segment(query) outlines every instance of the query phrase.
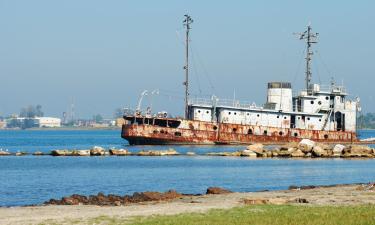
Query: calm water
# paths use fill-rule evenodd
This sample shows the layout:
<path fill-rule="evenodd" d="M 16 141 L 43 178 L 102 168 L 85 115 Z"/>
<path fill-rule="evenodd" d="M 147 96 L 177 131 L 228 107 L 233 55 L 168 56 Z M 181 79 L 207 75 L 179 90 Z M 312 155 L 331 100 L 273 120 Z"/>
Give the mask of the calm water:
<path fill-rule="evenodd" d="M 0 157 L 0 206 L 8 206 L 34 204 L 39 204 L 51 198 L 58 198 L 75 193 L 86 194 L 95 194 L 99 192 L 121 194 L 130 194 L 137 191 L 164 191 L 171 189 L 186 193 L 203 193 L 208 186 L 220 186 L 236 191 L 248 191 L 284 189 L 290 185 L 331 184 L 375 181 L 375 160 L 310 159 L 254 159 L 223 157 L 208 157 L 204 156 L 190 157 L 57 157 L 45 156 L 41 157 L 25 156 L 23 157 Z M 144 149 L 165 149 L 167 146 L 127 146 L 127 142 L 121 139 L 118 131 L 0 131 L 0 147 L 15 151 L 19 150 L 31 152 L 38 150 L 47 152 L 53 149 L 67 148 L 72 149 L 86 149 L 96 145 L 107 147 L 123 147 L 133 151 Z M 234 151 L 244 147 L 234 146 L 171 146 L 180 152 L 193 151 L 199 153 L 214 151 Z M 375 136 L 375 131 L 361 131 L 361 138 Z"/>

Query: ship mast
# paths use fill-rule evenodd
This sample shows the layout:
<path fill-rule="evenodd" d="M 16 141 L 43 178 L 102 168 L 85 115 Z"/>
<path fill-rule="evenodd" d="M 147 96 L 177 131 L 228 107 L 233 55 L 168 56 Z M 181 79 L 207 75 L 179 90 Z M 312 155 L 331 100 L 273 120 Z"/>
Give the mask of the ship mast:
<path fill-rule="evenodd" d="M 185 58 L 185 64 L 184 68 L 185 72 L 185 82 L 182 84 L 185 85 L 185 119 L 189 118 L 188 117 L 188 107 L 189 89 L 189 32 L 191 28 L 190 26 L 193 21 L 190 16 L 186 14 L 185 16 L 184 14 L 185 20 L 184 18 L 183 24 L 186 29 L 186 35 L 185 44 L 186 50 L 185 48 L 186 53 Z"/>
<path fill-rule="evenodd" d="M 306 69 L 305 73 L 306 77 L 305 79 L 306 85 L 306 90 L 308 93 L 310 83 L 311 81 L 312 74 L 311 69 L 311 62 L 313 53 L 311 49 L 312 44 L 313 44 L 317 43 L 318 33 L 313 33 L 312 30 L 310 23 L 307 27 L 307 30 L 302 33 L 298 33 L 300 41 L 301 40 L 305 40 L 306 42 Z"/>

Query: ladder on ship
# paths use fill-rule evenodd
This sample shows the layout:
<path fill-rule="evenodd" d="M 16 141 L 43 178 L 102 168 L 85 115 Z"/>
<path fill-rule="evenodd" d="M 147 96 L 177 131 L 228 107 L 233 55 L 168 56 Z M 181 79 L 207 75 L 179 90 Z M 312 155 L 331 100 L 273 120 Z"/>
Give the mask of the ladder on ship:
<path fill-rule="evenodd" d="M 328 115 L 324 121 L 324 123 L 321 130 L 324 131 L 325 128 L 329 119 L 330 118 L 333 111 L 333 108 L 330 108 L 330 110 L 328 114 Z"/>

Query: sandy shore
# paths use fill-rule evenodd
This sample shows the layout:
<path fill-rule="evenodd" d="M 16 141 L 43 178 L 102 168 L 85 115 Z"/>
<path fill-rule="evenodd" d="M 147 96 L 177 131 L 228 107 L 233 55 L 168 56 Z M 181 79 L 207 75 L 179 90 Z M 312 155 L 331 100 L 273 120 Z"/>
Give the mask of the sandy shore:
<path fill-rule="evenodd" d="M 0 208 L 0 224 L 49 224 L 53 223 L 60 224 L 69 223 L 73 221 L 86 221 L 91 218 L 102 216 L 125 218 L 130 218 L 134 216 L 147 216 L 159 214 L 166 215 L 177 214 L 187 212 L 204 212 L 210 209 L 225 209 L 243 205 L 246 198 L 248 202 L 260 203 L 259 202 L 265 201 L 269 204 L 292 204 L 315 205 L 344 205 L 367 204 L 375 204 L 375 191 L 366 186 L 358 185 L 342 185 L 344 186 L 326 187 L 321 187 L 312 189 L 300 190 L 268 191 L 262 192 L 235 193 L 216 195 L 191 196 L 167 202 L 155 202 L 140 204 L 142 203 L 125 206 L 110 206 L 106 207 L 81 205 L 77 206 L 44 206 L 22 207 Z M 298 199 L 304 199 L 309 203 L 298 203 Z"/>

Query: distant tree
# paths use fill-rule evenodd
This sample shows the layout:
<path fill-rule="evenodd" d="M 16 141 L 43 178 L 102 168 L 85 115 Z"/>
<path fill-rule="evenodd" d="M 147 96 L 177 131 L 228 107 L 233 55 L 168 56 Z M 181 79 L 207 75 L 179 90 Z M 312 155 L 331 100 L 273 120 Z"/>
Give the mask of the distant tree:
<path fill-rule="evenodd" d="M 40 105 L 35 106 L 31 105 L 28 106 L 23 108 L 22 108 L 20 112 L 20 117 L 31 118 L 37 117 L 41 117 L 45 114 L 42 111 L 42 106 Z"/>
<path fill-rule="evenodd" d="M 99 114 L 97 114 L 93 116 L 93 120 L 97 123 L 99 123 L 103 122 L 103 117 Z"/>

